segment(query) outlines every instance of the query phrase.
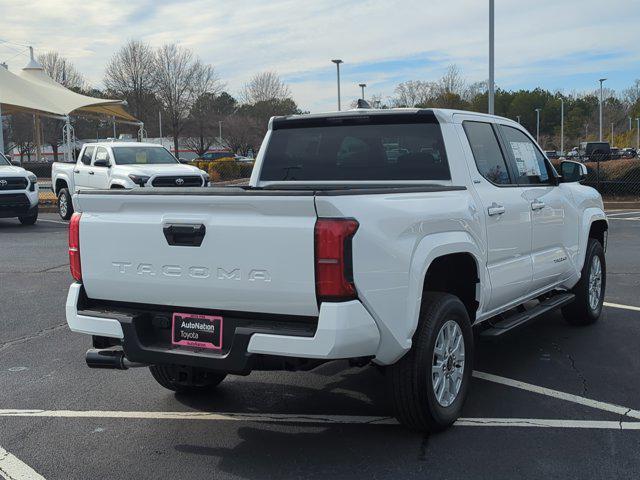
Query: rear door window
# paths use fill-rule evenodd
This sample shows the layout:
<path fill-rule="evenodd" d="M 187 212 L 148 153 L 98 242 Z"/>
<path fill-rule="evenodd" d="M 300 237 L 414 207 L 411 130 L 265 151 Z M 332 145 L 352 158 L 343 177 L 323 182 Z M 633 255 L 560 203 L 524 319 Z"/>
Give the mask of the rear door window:
<path fill-rule="evenodd" d="M 463 126 L 473 154 L 476 165 L 480 174 L 491 183 L 498 185 L 506 185 L 513 184 L 510 174 L 493 126 L 489 123 L 473 121 L 464 121 Z"/>
<path fill-rule="evenodd" d="M 377 115 L 372 117 L 344 118 L 337 117 L 336 124 L 329 119 L 310 121 L 298 121 L 275 126 L 265 153 L 261 175 L 261 181 L 322 181 L 451 180 L 449 168 L 440 128 L 434 117 L 420 120 L 408 115 L 391 116 Z"/>

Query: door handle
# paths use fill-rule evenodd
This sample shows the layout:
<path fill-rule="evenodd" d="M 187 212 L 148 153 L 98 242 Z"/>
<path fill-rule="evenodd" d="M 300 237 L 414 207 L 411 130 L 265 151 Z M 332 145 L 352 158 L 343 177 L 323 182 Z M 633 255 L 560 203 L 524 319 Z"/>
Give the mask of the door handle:
<path fill-rule="evenodd" d="M 73 170 L 74 173 L 80 173 L 80 171 L 78 170 Z"/>
<path fill-rule="evenodd" d="M 89 173 L 88 171 L 89 175 L 94 175 L 94 171 L 89 171 Z"/>
<path fill-rule="evenodd" d="M 531 209 L 535 211 L 535 210 L 539 210 L 544 208 L 546 206 L 544 202 L 536 200 L 534 200 L 531 204 Z"/>
<path fill-rule="evenodd" d="M 181 246 L 200 247 L 206 234 L 206 227 L 202 224 L 170 224 L 163 227 L 163 233 L 169 245 L 174 246 Z"/>
<path fill-rule="evenodd" d="M 489 216 L 501 215 L 505 213 L 506 210 L 504 206 L 500 205 L 499 205 L 494 202 L 491 206 L 489 206 L 487 211 Z"/>

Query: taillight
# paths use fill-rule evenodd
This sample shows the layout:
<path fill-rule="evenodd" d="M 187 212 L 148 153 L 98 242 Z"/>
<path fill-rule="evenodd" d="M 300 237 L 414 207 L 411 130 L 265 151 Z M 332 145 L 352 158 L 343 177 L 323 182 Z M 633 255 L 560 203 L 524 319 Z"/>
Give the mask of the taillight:
<path fill-rule="evenodd" d="M 316 290 L 318 301 L 342 301 L 356 298 L 356 290 L 353 282 L 352 253 L 351 241 L 359 225 L 357 221 L 352 219 L 318 219 L 315 226 L 315 256 Z"/>
<path fill-rule="evenodd" d="M 72 277 L 77 281 L 81 281 L 82 277 L 80 253 L 79 230 L 81 215 L 81 213 L 74 213 L 70 219 L 69 228 L 69 238 L 68 242 L 69 248 L 69 260 Z"/>

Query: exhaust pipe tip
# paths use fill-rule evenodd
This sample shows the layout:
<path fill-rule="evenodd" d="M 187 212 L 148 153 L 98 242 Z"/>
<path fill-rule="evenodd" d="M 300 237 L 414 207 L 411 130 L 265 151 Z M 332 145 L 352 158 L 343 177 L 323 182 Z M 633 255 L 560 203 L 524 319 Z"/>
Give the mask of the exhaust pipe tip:
<path fill-rule="evenodd" d="M 89 368 L 104 369 L 112 369 L 125 370 L 128 368 L 125 363 L 125 356 L 123 350 L 110 350 L 90 349 L 86 352 L 85 359 Z"/>

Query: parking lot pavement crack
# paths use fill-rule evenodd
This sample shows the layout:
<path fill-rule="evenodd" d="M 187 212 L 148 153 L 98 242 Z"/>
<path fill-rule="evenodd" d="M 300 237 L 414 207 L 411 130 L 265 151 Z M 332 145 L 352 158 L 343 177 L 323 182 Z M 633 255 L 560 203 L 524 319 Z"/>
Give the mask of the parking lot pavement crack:
<path fill-rule="evenodd" d="M 575 360 L 571 354 L 563 351 L 559 344 L 555 342 L 551 343 L 557 351 L 568 359 L 571 368 L 582 383 L 582 396 L 586 396 L 588 390 L 587 379 L 583 374 L 580 369 L 577 368 Z"/>
<path fill-rule="evenodd" d="M 619 421 L 620 430 L 622 430 L 624 429 L 623 424 L 623 420 L 626 418 L 631 418 L 627 415 L 633 410 L 630 408 L 628 408 L 627 411 L 622 414 L 621 415 Z"/>
<path fill-rule="evenodd" d="M 24 343 L 36 338 L 38 338 L 54 332 L 66 327 L 67 323 L 66 322 L 61 324 L 51 327 L 46 328 L 25 336 L 2 343 L 0 343 L 0 352 L 2 352 L 10 347 Z"/>

